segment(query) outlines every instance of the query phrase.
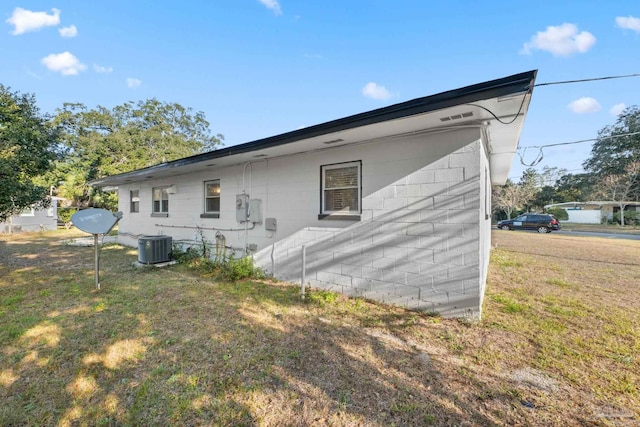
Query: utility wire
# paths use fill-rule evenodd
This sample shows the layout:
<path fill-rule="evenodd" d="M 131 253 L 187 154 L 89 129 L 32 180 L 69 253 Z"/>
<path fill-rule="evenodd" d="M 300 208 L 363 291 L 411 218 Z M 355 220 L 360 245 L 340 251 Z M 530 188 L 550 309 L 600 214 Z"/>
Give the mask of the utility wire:
<path fill-rule="evenodd" d="M 518 147 L 518 149 L 537 148 L 543 148 L 555 146 L 568 145 L 594 141 L 610 139 L 620 137 L 632 136 L 640 134 L 640 131 L 634 132 L 614 135 L 603 137 L 594 138 L 575 141 L 543 145 L 538 146 L 534 146 Z"/>
<path fill-rule="evenodd" d="M 495 114 L 492 111 L 485 107 L 477 104 L 472 104 L 470 103 L 465 105 L 467 105 L 472 106 L 483 109 L 493 116 L 498 122 L 504 125 L 508 125 L 514 123 L 516 119 L 517 120 L 521 113 L 525 102 L 527 98 L 526 94 L 527 95 L 531 95 L 529 89 L 525 95 L 524 95 L 520 106 L 517 113 L 515 115 L 511 121 L 506 122 L 502 120 Z"/>
<path fill-rule="evenodd" d="M 636 73 L 634 74 L 624 75 L 610 76 L 594 78 L 574 80 L 560 81 L 554 82 L 550 82 L 535 84 L 534 87 L 555 85 L 564 84 L 578 83 L 595 81 L 615 79 L 624 78 L 636 77 L 640 77 L 640 73 Z"/>
<path fill-rule="evenodd" d="M 640 77 L 640 73 L 636 73 L 636 74 L 609 76 L 594 78 L 573 80 L 550 82 L 535 84 L 534 87 L 555 85 L 577 83 L 596 81 L 615 79 L 624 78 L 636 77 Z M 495 114 L 490 110 L 483 106 L 476 104 L 472 104 L 470 103 L 465 105 L 473 106 L 482 109 L 486 111 L 494 117 L 498 122 L 502 124 L 507 125 L 514 123 L 517 119 L 522 111 L 525 102 L 527 98 L 524 96 L 518 111 L 511 121 L 503 121 Z M 527 90 L 527 95 L 529 95 L 531 91 Z"/>
<path fill-rule="evenodd" d="M 544 159 L 544 148 L 558 146 L 569 145 L 608 139 L 619 137 L 631 136 L 640 134 L 640 132 L 633 132 L 624 134 L 608 136 L 562 143 L 551 144 L 536 146 L 518 147 L 518 150 L 522 150 L 522 153 L 515 153 L 520 157 L 520 161 L 523 166 L 529 167 L 533 167 L 539 164 Z M 635 73 L 635 74 L 608 76 L 595 78 L 571 80 L 564 81 L 550 82 L 535 84 L 534 87 L 578 83 L 615 79 L 635 77 L 640 77 L 640 73 Z M 531 163 L 525 163 L 524 159 L 527 149 L 534 149 L 538 148 L 538 153 Z M 520 113 L 523 106 L 525 97 L 523 97 L 523 102 L 515 118 L 510 122 L 503 122 L 490 111 L 482 106 L 474 105 L 484 109 L 494 116 L 500 123 L 507 124 L 513 123 Z"/>
<path fill-rule="evenodd" d="M 616 135 L 581 140 L 569 142 L 550 144 L 545 145 L 535 146 L 518 147 L 518 150 L 522 150 L 522 154 L 516 153 L 520 158 L 520 161 L 523 166 L 529 167 L 533 167 L 539 164 L 543 160 L 544 156 L 543 149 L 549 147 L 568 145 L 597 141 L 629 136 L 639 135 L 640 131 L 634 132 Z M 534 149 L 536 148 L 539 150 L 538 153 L 532 162 L 528 164 L 524 162 L 524 157 L 526 153 L 527 149 Z"/>

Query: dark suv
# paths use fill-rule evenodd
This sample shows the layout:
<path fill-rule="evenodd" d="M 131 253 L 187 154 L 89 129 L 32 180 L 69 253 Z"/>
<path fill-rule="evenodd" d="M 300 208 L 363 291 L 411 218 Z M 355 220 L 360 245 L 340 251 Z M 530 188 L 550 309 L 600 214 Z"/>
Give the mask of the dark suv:
<path fill-rule="evenodd" d="M 519 216 L 514 219 L 499 221 L 497 225 L 498 229 L 515 230 L 521 229 L 524 230 L 535 230 L 541 233 L 547 233 L 561 228 L 561 225 L 553 215 L 532 213 L 527 213 Z"/>

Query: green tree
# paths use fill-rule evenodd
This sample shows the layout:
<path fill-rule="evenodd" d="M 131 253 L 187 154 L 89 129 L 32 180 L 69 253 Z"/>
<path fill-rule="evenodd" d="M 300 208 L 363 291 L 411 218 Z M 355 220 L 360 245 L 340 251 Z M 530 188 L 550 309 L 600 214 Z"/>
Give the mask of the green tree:
<path fill-rule="evenodd" d="M 554 203 L 570 202 L 577 201 L 588 201 L 593 194 L 593 189 L 594 175 L 587 173 L 581 174 L 568 174 L 564 175 L 556 182 L 555 189 L 555 196 Z"/>
<path fill-rule="evenodd" d="M 67 150 L 67 160 L 59 165 L 58 169 L 65 178 L 59 188 L 61 195 L 74 201 L 75 206 L 89 205 L 112 208 L 118 203 L 114 194 L 106 194 L 87 185 L 90 180 L 151 166 L 215 149 L 223 139 L 222 135 L 213 135 L 209 129 L 209 123 L 202 112 L 197 113 L 176 103 L 166 103 L 152 99 L 135 103 L 129 102 L 110 109 L 100 106 L 90 110 L 82 104 L 66 104 L 56 112 L 55 122 L 63 128 L 63 142 Z"/>
<path fill-rule="evenodd" d="M 558 199 L 556 189 L 554 186 L 549 185 L 545 185 L 538 190 L 535 195 L 531 202 L 532 205 L 541 210 L 544 209 L 544 206 L 549 204 L 558 203 Z"/>
<path fill-rule="evenodd" d="M 567 169 L 563 168 L 544 166 L 541 173 L 539 173 L 540 179 L 540 186 L 543 187 L 548 186 L 552 187 L 556 185 L 557 181 L 563 176 L 567 174 Z"/>
<path fill-rule="evenodd" d="M 51 169 L 53 160 L 57 157 L 57 146 L 58 134 L 56 128 L 52 126 L 47 117 L 43 116 L 36 105 L 35 97 L 30 94 L 21 94 L 12 91 L 7 87 L 0 85 L 0 221 L 4 221 L 11 216 L 30 206 L 46 207 L 49 202 L 47 198 L 48 188 L 35 183 L 34 179 Z"/>
<path fill-rule="evenodd" d="M 538 192 L 541 181 L 541 175 L 533 168 L 527 168 L 523 173 L 518 184 L 521 199 L 521 203 L 524 207 L 526 211 L 530 211 L 533 206 L 533 202 Z"/>
<path fill-rule="evenodd" d="M 590 157 L 583 163 L 583 167 L 588 171 L 600 177 L 623 174 L 627 165 L 635 161 L 640 161 L 640 134 L 629 135 L 640 131 L 640 107 L 636 106 L 632 106 L 627 108 L 619 115 L 615 124 L 605 127 L 598 132 L 598 139 L 593 145 Z"/>

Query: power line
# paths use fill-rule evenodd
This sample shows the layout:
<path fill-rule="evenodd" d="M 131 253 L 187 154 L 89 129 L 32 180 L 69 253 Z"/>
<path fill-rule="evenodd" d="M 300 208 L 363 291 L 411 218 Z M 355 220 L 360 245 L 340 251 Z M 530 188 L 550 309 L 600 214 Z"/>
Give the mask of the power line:
<path fill-rule="evenodd" d="M 539 164 L 544 159 L 544 148 L 567 145 L 578 144 L 587 142 L 591 142 L 619 137 L 631 136 L 640 134 L 640 132 L 634 132 L 623 134 L 575 141 L 551 144 L 535 146 L 518 147 L 518 150 L 522 150 L 522 153 L 515 153 L 519 156 L 521 165 L 528 167 L 533 167 Z M 562 81 L 550 82 L 535 84 L 534 87 L 588 82 L 635 77 L 640 77 L 640 73 L 636 73 L 634 74 L 609 76 L 585 79 L 581 79 Z M 535 149 L 538 148 L 538 153 L 532 162 L 528 164 L 524 162 L 524 156 L 526 153 L 527 149 Z M 515 119 L 510 122 L 505 123 L 499 120 L 501 123 L 508 124 L 512 123 Z M 492 111 L 486 110 L 488 111 L 493 115 Z M 520 106 L 521 110 L 524 103 Z M 496 119 L 498 118 L 494 115 Z"/>
<path fill-rule="evenodd" d="M 575 141 L 543 145 L 538 146 L 534 146 L 518 147 L 518 149 L 537 148 L 543 148 L 555 146 L 568 145 L 581 143 L 588 142 L 594 142 L 594 141 L 610 139 L 619 137 L 632 136 L 640 134 L 640 131 L 634 132 L 614 135 L 603 137 L 594 138 Z"/>
<path fill-rule="evenodd" d="M 522 154 L 516 153 L 520 159 L 520 163 L 524 166 L 529 167 L 533 167 L 539 164 L 543 160 L 544 156 L 543 149 L 550 147 L 568 145 L 597 141 L 629 136 L 639 135 L 640 131 L 628 133 L 581 140 L 568 142 L 567 142 L 535 146 L 518 147 L 517 150 L 522 150 Z M 524 156 L 526 153 L 527 149 L 534 149 L 536 148 L 538 149 L 538 153 L 532 162 L 528 164 L 524 162 Z"/>
<path fill-rule="evenodd" d="M 596 81 L 615 79 L 635 77 L 640 77 L 640 73 L 636 73 L 634 74 L 622 75 L 593 78 L 586 79 L 570 80 L 564 81 L 550 82 L 535 84 L 534 87 L 555 85 L 566 84 L 578 83 Z"/>

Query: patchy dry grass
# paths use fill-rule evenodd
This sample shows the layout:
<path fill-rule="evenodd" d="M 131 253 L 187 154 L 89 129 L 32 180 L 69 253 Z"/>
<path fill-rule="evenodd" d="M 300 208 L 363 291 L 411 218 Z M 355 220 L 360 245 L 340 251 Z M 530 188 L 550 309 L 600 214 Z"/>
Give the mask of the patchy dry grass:
<path fill-rule="evenodd" d="M 577 231 L 600 232 L 606 233 L 629 234 L 640 234 L 640 226 L 634 225 L 626 225 L 623 227 L 617 224 L 589 224 L 571 223 L 562 221 L 562 231 Z"/>
<path fill-rule="evenodd" d="M 136 252 L 117 245 L 102 248 L 102 291 L 93 290 L 93 249 L 62 245 L 60 240 L 76 234 L 65 232 L 0 238 L 0 425 L 373 425 L 631 425 L 639 420 L 640 301 L 637 297 L 640 280 L 640 242 L 496 231 L 483 322 L 470 324 L 316 291 L 301 303 L 296 286 L 267 282 L 216 283 L 178 266 L 166 269 L 132 267 Z"/>

